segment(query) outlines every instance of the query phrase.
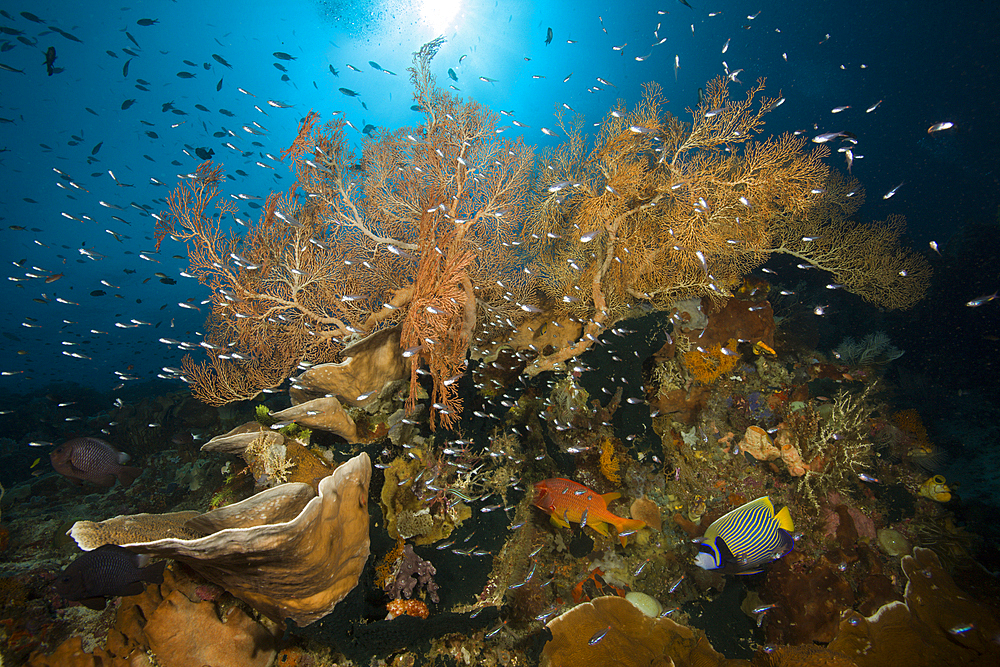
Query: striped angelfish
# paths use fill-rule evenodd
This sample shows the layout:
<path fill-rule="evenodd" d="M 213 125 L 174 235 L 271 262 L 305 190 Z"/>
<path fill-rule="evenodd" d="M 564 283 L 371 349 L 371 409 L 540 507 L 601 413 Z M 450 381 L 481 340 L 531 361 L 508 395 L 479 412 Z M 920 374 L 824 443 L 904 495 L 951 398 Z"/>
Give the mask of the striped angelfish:
<path fill-rule="evenodd" d="M 769 497 L 765 496 L 745 504 L 721 517 L 710 525 L 701 541 L 695 564 L 704 569 L 721 570 L 727 574 L 749 575 L 761 572 L 762 566 L 784 556 L 792 550 L 794 543 L 792 536 L 794 526 L 787 506 L 776 514 Z"/>

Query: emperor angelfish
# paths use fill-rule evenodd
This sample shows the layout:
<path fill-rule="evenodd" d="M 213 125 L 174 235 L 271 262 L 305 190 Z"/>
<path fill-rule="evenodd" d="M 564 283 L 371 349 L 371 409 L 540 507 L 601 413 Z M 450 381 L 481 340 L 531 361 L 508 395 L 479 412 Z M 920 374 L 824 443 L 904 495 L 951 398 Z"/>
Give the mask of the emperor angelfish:
<path fill-rule="evenodd" d="M 784 556 L 792 550 L 794 542 L 791 534 L 795 529 L 787 506 L 776 514 L 769 497 L 765 496 L 745 504 L 721 517 L 710 525 L 701 541 L 695 564 L 704 569 L 713 570 L 721 569 L 725 574 L 749 575 L 761 572 L 762 566 Z"/>

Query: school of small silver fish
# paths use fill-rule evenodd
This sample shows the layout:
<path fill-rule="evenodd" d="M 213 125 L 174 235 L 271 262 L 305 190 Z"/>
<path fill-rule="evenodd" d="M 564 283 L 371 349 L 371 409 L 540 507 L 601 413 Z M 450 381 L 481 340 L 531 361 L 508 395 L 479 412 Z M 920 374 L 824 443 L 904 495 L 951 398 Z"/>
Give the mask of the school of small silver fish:
<path fill-rule="evenodd" d="M 154 375 L 172 379 L 176 377 L 138 359 L 121 364 L 128 353 L 140 358 L 148 341 L 178 339 L 168 356 L 198 346 L 199 308 L 204 303 L 195 287 L 174 300 L 150 281 L 170 285 L 186 277 L 182 256 L 150 253 L 150 221 L 165 209 L 165 192 L 205 159 L 221 159 L 227 166 L 234 196 L 243 207 L 234 219 L 243 225 L 260 206 L 260 192 L 279 187 L 286 177 L 276 156 L 312 97 L 336 90 L 353 105 L 326 113 L 353 118 L 380 113 L 412 123 L 420 120 L 397 113 L 404 104 L 382 90 L 398 74 L 370 57 L 359 56 L 355 63 L 328 62 L 325 79 L 293 71 L 316 56 L 300 48 L 269 48 L 262 37 L 253 59 L 270 60 L 281 76 L 267 84 L 247 82 L 232 48 L 233 34 L 217 36 L 198 54 L 177 55 L 167 40 L 167 20 L 125 18 L 113 48 L 98 48 L 89 34 L 64 30 L 58 18 L 2 11 L 0 66 L 13 86 L 31 69 L 23 56 L 43 43 L 56 42 L 45 58 L 50 77 L 81 80 L 73 65 L 86 46 L 106 59 L 95 67 L 110 71 L 124 100 L 119 104 L 106 95 L 75 100 L 76 113 L 96 116 L 104 127 L 131 126 L 140 141 L 125 152 L 117 135 L 52 126 L 35 150 L 38 164 L 47 163 L 49 178 L 21 190 L 19 210 L 57 208 L 55 216 L 81 225 L 75 229 L 40 222 L 52 218 L 52 213 L 9 220 L 12 297 L 26 296 L 41 307 L 25 309 L 20 333 L 7 332 L 7 338 L 24 353 L 20 358 L 3 357 L 1 373 L 35 378 L 52 377 L 61 365 L 39 347 L 54 342 L 60 355 L 81 363 L 73 368 L 97 374 L 115 385 Z M 546 27 L 543 50 L 523 57 L 528 80 L 560 79 L 566 86 L 545 91 L 570 112 L 582 106 L 581 90 L 611 102 L 618 93 L 613 72 L 596 71 L 590 83 L 569 84 L 573 72 L 558 72 L 557 46 L 583 51 L 606 41 L 611 52 L 627 56 L 639 68 L 632 76 L 656 77 L 656 63 L 670 62 L 676 81 L 681 74 L 680 54 L 665 51 L 678 17 L 664 9 L 650 14 L 645 39 L 614 40 L 611 18 L 596 14 L 591 33 L 560 35 L 560 28 Z M 472 48 L 456 55 L 446 71 L 452 90 L 465 81 L 469 94 L 487 101 L 495 97 L 474 83 L 511 86 L 517 82 L 482 70 L 486 61 Z M 502 111 L 512 125 L 498 127 L 498 132 L 521 132 L 529 142 L 561 137 L 557 120 L 530 109 Z M 855 132 L 838 129 L 811 134 L 816 143 L 839 143 L 848 171 L 862 157 Z M 32 120 L 20 112 L 7 95 L 0 121 L 21 127 Z M 744 35 L 725 36 L 721 56 L 740 59 Z M 348 126 L 367 136 L 378 130 L 378 124 L 347 120 Z M 188 92 L 165 76 L 173 63 L 183 67 L 175 75 L 193 89 Z M 165 145 L 176 151 L 168 166 L 152 154 Z M 735 82 L 744 70 L 721 61 L 721 72 Z M 933 123 L 928 134 L 957 130 L 953 120 Z M 214 112 L 205 104 L 186 101 L 193 95 L 222 102 Z M 705 14 L 706 25 L 726 19 L 722 11 Z M 747 16 L 747 30 L 763 21 L 759 11 Z M 846 117 L 854 105 L 842 103 L 831 111 Z M 393 55 L 395 69 L 404 69 L 407 53 Z M 883 199 L 895 198 L 903 182 L 886 191 Z M 184 332 L 164 338 L 156 334 L 163 328 Z M 882 98 L 864 109 L 867 114 L 880 109 Z M 66 231 L 83 239 L 66 244 Z M 328 41 L 326 50 L 335 54 L 341 47 Z M 170 101 L 150 100 L 158 91 Z M 136 329 L 134 336 L 120 337 L 126 329 Z M 94 262 L 101 268 L 72 266 Z M 159 84 L 151 80 L 163 71 Z M 144 261 L 127 263 L 128 256 Z"/>
<path fill-rule="evenodd" d="M 185 17 L 168 5 L 153 19 L 125 7 L 108 11 L 107 25 L 78 25 L 61 17 L 0 9 L 0 161 L 6 180 L 0 212 L 8 262 L 4 296 L 17 319 L 5 325 L 0 377 L 23 388 L 81 376 L 96 387 L 117 392 L 132 383 L 158 379 L 183 387 L 180 357 L 192 351 L 225 354 L 206 340 L 204 325 L 210 290 L 189 272 L 183 248 L 169 241 L 157 252 L 152 227 L 167 208 L 169 192 L 207 159 L 225 164 L 224 193 L 236 207 L 231 226 L 237 233 L 257 216 L 269 192 L 285 190 L 295 181 L 280 153 L 292 141 L 301 118 L 314 108 L 325 120 L 342 117 L 359 149 L 378 134 L 425 122 L 426 110 L 410 103 L 407 68 L 420 40 L 385 49 L 323 30 L 288 23 L 258 35 L 226 30 L 198 44 L 178 43 L 173 36 Z M 690 87 L 719 74 L 741 88 L 768 74 L 753 37 L 766 32 L 772 61 L 793 67 L 799 55 L 778 18 L 757 10 L 734 17 L 680 0 L 668 9 L 646 9 L 627 21 L 606 9 L 580 20 L 573 29 L 541 24 L 531 29 L 531 44 L 484 45 L 458 31 L 435 64 L 439 85 L 498 110 L 497 132 L 548 148 L 560 144 L 575 117 L 592 127 L 621 97 L 636 98 L 642 81 L 657 80 L 680 109 L 698 106 Z M 793 89 L 779 93 L 766 111 L 816 119 L 793 132 L 811 145 L 826 146 L 850 174 L 873 161 L 861 152 L 877 118 L 893 113 L 893 92 L 865 95 L 840 90 L 836 99 L 811 100 Z M 737 574 L 757 573 L 793 549 L 792 526 L 787 511 L 776 513 L 765 495 L 712 524 L 698 566 L 724 571 L 727 557 Z M 920 184 L 906 182 L 881 155 L 883 173 L 868 176 L 877 203 L 896 213 Z M 964 127 L 946 115 L 922 120 L 913 140 L 944 141 Z M 435 545 L 456 555 L 484 559 L 490 556 L 471 535 Z M 472 413 L 478 419 L 500 421 L 502 412 L 514 407 L 513 395 L 500 390 L 494 403 Z M 483 513 L 513 510 L 495 497 L 455 493 Z M 628 404 L 644 403 L 643 388 L 624 373 L 615 378 Z M 986 306 L 999 297 L 994 293 L 954 297 L 971 309 Z M 468 440 L 447 440 L 444 455 L 457 461 L 467 454 Z M 841 35 L 809 34 L 809 48 L 831 48 Z M 584 638 L 590 647 L 613 641 L 610 624 Z M 839 315 L 830 302 L 805 304 L 815 317 Z M 570 192 L 584 184 L 570 180 L 548 186 L 548 193 Z M 431 472 L 412 483 L 433 494 L 437 480 Z M 598 246 L 604 228 L 580 234 L 580 241 Z M 523 588 L 537 576 L 534 566 L 509 589 Z M 751 608 L 758 626 L 775 604 Z M 862 74 L 869 64 L 849 61 L 838 68 Z M 651 138 L 657 131 L 632 124 L 631 135 Z M 500 26 L 509 12 L 498 2 L 492 22 Z M 618 325 L 608 332 L 622 339 L 637 332 Z M 577 524 L 593 528 L 597 518 L 584 511 Z M 578 360 L 568 367 L 576 377 L 590 370 Z M 789 288 L 795 284 L 796 267 L 783 269 Z M 488 639 L 507 628 L 502 620 L 485 634 Z M 720 118 L 726 107 L 703 112 L 706 119 Z M 707 213 L 711 204 L 701 199 L 691 206 Z M 805 236 L 802 243 L 823 243 L 822 236 Z M 539 416 L 560 426 L 553 410 Z M 859 472 L 861 481 L 877 485 L 880 480 Z M 670 586 L 671 595 L 686 581 L 683 575 Z M 958 625 L 950 633 L 961 636 L 972 628 Z M 546 621 L 556 612 L 549 608 L 535 618 Z M 930 251 L 942 257 L 937 241 L 929 241 Z M 639 578 L 647 564 L 643 561 L 632 574 Z M 845 286 L 832 281 L 825 289 L 840 290 Z M 708 272 L 704 253 L 694 254 Z M 509 486 L 524 491 L 515 476 Z M 525 312 L 543 312 L 525 303 Z"/>

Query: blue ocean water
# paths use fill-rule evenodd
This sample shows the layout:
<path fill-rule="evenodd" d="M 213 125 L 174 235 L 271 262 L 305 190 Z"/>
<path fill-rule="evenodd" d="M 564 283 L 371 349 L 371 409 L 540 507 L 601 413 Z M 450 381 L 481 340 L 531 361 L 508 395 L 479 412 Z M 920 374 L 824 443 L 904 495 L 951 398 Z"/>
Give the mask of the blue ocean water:
<path fill-rule="evenodd" d="M 204 315 L 177 302 L 206 298 L 206 289 L 178 275 L 186 266 L 182 247 L 169 241 L 153 255 L 152 214 L 166 210 L 164 196 L 202 161 L 195 149 L 211 150 L 230 176 L 225 193 L 261 197 L 292 185 L 288 164 L 272 159 L 294 139 L 297 122 L 311 109 L 328 119 L 338 110 L 357 128 L 417 125 L 406 70 L 417 47 L 440 33 L 448 39 L 433 63 L 439 83 L 529 126 L 506 130 L 541 148 L 557 143 L 538 129 L 553 125 L 564 104 L 595 122 L 619 99 L 634 105 L 646 80 L 662 84 L 671 111 L 683 118 L 709 78 L 739 69 L 743 87 L 765 76 L 769 93 L 788 100 L 767 119 L 767 133 L 849 131 L 860 137 L 852 172 L 869 191 L 862 218 L 906 215 L 915 247 L 945 242 L 963 220 L 993 217 L 997 189 L 996 156 L 984 146 L 997 111 L 996 68 L 989 65 L 993 3 L 971 2 L 961 14 L 934 3 L 879 3 L 877 14 L 868 3 L 724 3 L 691 9 L 680 3 L 625 3 L 614 8 L 596 3 L 412 2 L 408 3 L 241 3 L 237 8 L 209 3 L 138 3 L 115 9 L 70 3 L 30 3 L 36 23 L 8 7 L 0 63 L 24 73 L 4 70 L 0 132 L 4 249 L 9 280 L 2 287 L 7 310 L 1 364 L 4 385 L 22 390 L 73 377 L 101 390 L 157 376 L 162 366 L 177 366 L 181 352 L 157 343 L 157 338 L 196 339 Z M 986 279 L 955 294 L 962 301 L 994 291 Z M 54 46 L 56 75 L 46 76 L 45 51 Z M 930 136 L 927 127 L 947 120 L 956 126 Z M 257 211 L 242 202 L 242 219 L 255 218 Z M 156 273 L 178 282 L 164 286 Z M 841 154 L 829 160 L 843 170 Z"/>
<path fill-rule="evenodd" d="M 831 293 L 817 330 L 816 349 L 830 350 L 844 337 L 884 329 L 905 353 L 889 371 L 898 388 L 898 408 L 918 406 L 946 457 L 940 468 L 977 509 L 966 516 L 973 527 L 994 536 L 983 519 L 1000 504 L 995 448 L 1000 344 L 996 334 L 998 299 L 972 308 L 965 304 L 1000 290 L 998 215 L 1000 168 L 993 142 L 1000 111 L 998 60 L 1000 9 L 995 2 L 709 2 L 522 2 L 451 0 L 400 2 L 285 2 L 197 3 L 186 0 L 111 7 L 102 3 L 34 2 L 4 7 L 0 17 L 0 233 L 6 278 L 0 289 L 7 313 L 0 325 L 0 395 L 20 399 L 68 382 L 98 393 L 105 410 L 123 395 L 183 390 L 185 385 L 163 367 L 177 368 L 187 351 L 162 339 L 198 344 L 203 338 L 209 288 L 188 277 L 186 249 L 168 238 L 157 253 L 152 230 L 171 190 L 209 156 L 228 174 L 222 193 L 240 205 L 237 221 L 256 220 L 264 198 L 295 183 L 288 160 L 279 159 L 309 111 L 350 121 L 349 135 L 360 152 L 366 131 L 419 125 L 407 73 L 414 51 L 440 34 L 447 39 L 431 65 L 439 86 L 500 113 L 504 135 L 546 149 L 562 141 L 541 131 L 558 127 L 557 115 L 578 113 L 595 125 L 621 99 L 628 108 L 638 103 L 646 81 L 662 86 L 671 113 L 688 120 L 708 79 L 732 74 L 733 97 L 763 77 L 768 94 L 786 99 L 767 119 L 764 134 L 850 132 L 856 139 L 850 171 L 868 191 L 859 220 L 906 216 L 909 244 L 933 263 L 935 274 L 929 295 L 910 312 L 885 313 L 844 292 Z M 819 279 L 787 262 L 774 261 L 783 284 Z M 2 471 L 5 484 L 28 478 L 33 451 L 16 456 L 17 469 Z M 4 410 L 0 424 L 15 441 L 16 410 Z M 836 149 L 826 162 L 843 173 L 849 165 Z M 928 128 L 946 121 L 954 126 L 930 133 Z M 56 54 L 47 74 L 46 51 Z"/>

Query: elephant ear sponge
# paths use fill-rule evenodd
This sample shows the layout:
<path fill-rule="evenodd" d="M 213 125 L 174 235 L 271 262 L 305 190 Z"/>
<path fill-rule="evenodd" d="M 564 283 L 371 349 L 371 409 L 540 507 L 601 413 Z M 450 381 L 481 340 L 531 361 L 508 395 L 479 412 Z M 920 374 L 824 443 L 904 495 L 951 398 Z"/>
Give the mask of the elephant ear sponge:
<path fill-rule="evenodd" d="M 1000 665 L 1000 647 L 995 640 L 1000 634 L 1000 615 L 961 590 L 943 568 L 937 555 L 931 549 L 914 548 L 913 556 L 903 556 L 901 566 L 908 580 L 903 602 L 889 602 L 868 618 L 854 611 L 841 620 L 838 635 L 826 648 L 851 659 L 859 667 L 881 667 L 899 665 L 911 667 L 935 667 L 941 665 Z"/>
<path fill-rule="evenodd" d="M 371 473 L 370 457 L 364 452 L 343 464 L 318 483 L 318 493 L 307 483 L 289 483 L 268 489 L 240 502 L 201 515 L 189 512 L 166 515 L 145 514 L 116 517 L 103 522 L 77 522 L 69 532 L 83 550 L 91 550 L 112 542 L 136 552 L 182 561 L 203 576 L 277 622 L 291 619 L 302 628 L 322 618 L 356 586 L 369 554 L 369 516 L 367 503 Z"/>

